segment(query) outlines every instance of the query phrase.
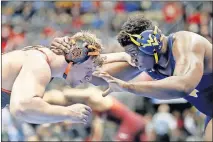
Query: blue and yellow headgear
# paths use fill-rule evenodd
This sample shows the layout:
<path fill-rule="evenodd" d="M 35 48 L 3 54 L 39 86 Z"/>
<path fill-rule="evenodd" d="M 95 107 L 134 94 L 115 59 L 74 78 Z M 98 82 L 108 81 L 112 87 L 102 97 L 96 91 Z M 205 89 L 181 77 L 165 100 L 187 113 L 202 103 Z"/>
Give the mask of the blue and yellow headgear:
<path fill-rule="evenodd" d="M 150 55 L 154 55 L 155 63 L 157 64 L 159 59 L 158 58 L 158 54 L 160 51 L 162 47 L 163 43 L 162 41 L 163 37 L 161 36 L 161 32 L 156 25 L 153 30 L 148 30 L 144 31 L 140 34 L 131 34 L 127 33 L 130 37 L 130 39 L 134 44 L 138 46 L 139 50 L 146 54 Z"/>

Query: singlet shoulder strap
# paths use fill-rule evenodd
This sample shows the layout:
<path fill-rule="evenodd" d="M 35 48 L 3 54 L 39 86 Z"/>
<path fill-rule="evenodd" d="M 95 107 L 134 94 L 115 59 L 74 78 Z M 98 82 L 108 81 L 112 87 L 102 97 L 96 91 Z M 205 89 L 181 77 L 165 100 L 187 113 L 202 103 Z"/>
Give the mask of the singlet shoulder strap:
<path fill-rule="evenodd" d="M 173 47 L 174 38 L 174 34 L 170 34 L 168 38 L 168 45 L 170 49 Z"/>
<path fill-rule="evenodd" d="M 25 47 L 22 49 L 20 50 L 24 51 L 31 50 L 36 50 L 42 52 L 46 57 L 47 63 L 50 64 L 50 61 L 46 53 L 42 50 L 40 49 L 43 48 L 47 48 L 47 47 L 40 45 L 36 45 L 32 46 L 29 46 Z"/>
<path fill-rule="evenodd" d="M 170 58 L 172 66 L 172 73 L 173 71 L 172 75 L 174 73 L 175 65 L 175 61 L 174 57 L 172 53 L 173 44 L 175 39 L 174 37 L 174 33 L 172 34 L 170 34 L 168 38 L 168 47 L 170 50 Z"/>
<path fill-rule="evenodd" d="M 9 94 L 11 93 L 11 91 L 1 88 L 1 91 Z"/>
<path fill-rule="evenodd" d="M 39 49 L 34 49 L 37 50 L 43 53 L 46 57 L 47 63 L 50 64 L 50 61 L 47 55 L 43 50 Z"/>

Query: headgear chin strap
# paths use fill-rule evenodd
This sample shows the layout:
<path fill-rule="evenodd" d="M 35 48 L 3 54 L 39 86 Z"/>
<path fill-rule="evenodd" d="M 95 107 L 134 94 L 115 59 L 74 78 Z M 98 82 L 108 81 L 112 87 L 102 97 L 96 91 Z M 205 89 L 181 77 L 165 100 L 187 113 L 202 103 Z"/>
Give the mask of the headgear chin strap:
<path fill-rule="evenodd" d="M 156 25 L 153 30 L 147 30 L 138 35 L 139 34 L 131 34 L 127 33 L 130 37 L 130 39 L 134 44 L 138 46 L 139 50 L 145 53 L 146 54 L 150 55 L 154 55 L 155 62 L 157 65 L 158 61 L 158 53 L 159 53 L 161 49 L 163 44 L 162 39 L 163 41 L 163 38 L 161 34 L 161 32 Z"/>
<path fill-rule="evenodd" d="M 87 44 L 87 42 L 80 40 L 75 41 L 74 39 L 71 39 L 71 49 L 69 53 L 65 55 L 65 59 L 68 63 L 73 62 L 73 64 L 78 64 L 82 63 L 87 60 L 90 56 L 96 56 L 100 55 L 100 50 L 96 47 L 92 45 Z"/>

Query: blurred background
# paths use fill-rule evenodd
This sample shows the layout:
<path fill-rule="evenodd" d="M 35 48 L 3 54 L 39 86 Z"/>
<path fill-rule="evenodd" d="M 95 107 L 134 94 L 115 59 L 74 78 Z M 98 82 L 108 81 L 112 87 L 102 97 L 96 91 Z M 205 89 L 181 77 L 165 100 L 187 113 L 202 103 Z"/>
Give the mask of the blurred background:
<path fill-rule="evenodd" d="M 81 30 L 89 30 L 96 34 L 98 38 L 102 39 L 103 44 L 105 47 L 103 53 L 117 52 L 121 52 L 122 50 L 116 40 L 116 35 L 119 31 L 122 25 L 128 17 L 134 14 L 140 14 L 150 19 L 167 35 L 182 30 L 188 30 L 200 34 L 208 39 L 212 44 L 212 2 L 202 1 L 191 2 L 187 1 L 173 2 L 135 1 L 103 2 L 99 1 L 57 2 L 42 1 L 30 2 L 17 2 L 12 1 L 8 2 L 1 2 L 2 14 L 1 25 L 2 23 L 1 48 L 4 53 L 20 49 L 26 46 L 38 44 L 49 46 L 53 38 L 67 35 L 71 35 Z M 145 118 L 146 124 L 144 134 L 146 134 L 146 140 L 175 141 L 198 141 L 202 140 L 202 134 L 204 126 L 204 120 L 205 116 L 199 112 L 184 100 L 166 101 L 167 102 L 149 99 L 125 93 L 123 94 L 112 94 L 115 98 L 124 104 L 132 111 Z M 98 121 L 92 117 L 90 123 L 84 126 L 80 125 L 74 125 L 66 122 L 54 124 L 36 125 L 28 124 L 20 122 L 11 116 L 7 108 L 2 110 L 2 140 L 22 140 L 79 141 L 89 141 L 89 137 L 94 136 L 94 122 L 102 127 L 103 133 L 99 136 L 97 140 L 113 140 L 121 124 L 104 116 L 100 116 Z M 140 137 L 137 141 L 142 140 Z"/>

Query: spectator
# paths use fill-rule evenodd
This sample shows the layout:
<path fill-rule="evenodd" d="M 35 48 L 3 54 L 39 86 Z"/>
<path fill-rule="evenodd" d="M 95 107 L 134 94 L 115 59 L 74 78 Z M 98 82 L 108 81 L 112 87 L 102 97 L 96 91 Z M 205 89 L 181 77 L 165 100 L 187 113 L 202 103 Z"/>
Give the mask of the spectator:
<path fill-rule="evenodd" d="M 164 141 L 169 141 L 170 139 L 170 133 L 176 129 L 177 127 L 177 123 L 174 117 L 170 112 L 169 114 L 170 109 L 168 105 L 167 104 L 163 104 L 158 107 L 158 111 L 153 117 L 153 121 L 154 129 L 157 135 L 157 140 Z"/>

